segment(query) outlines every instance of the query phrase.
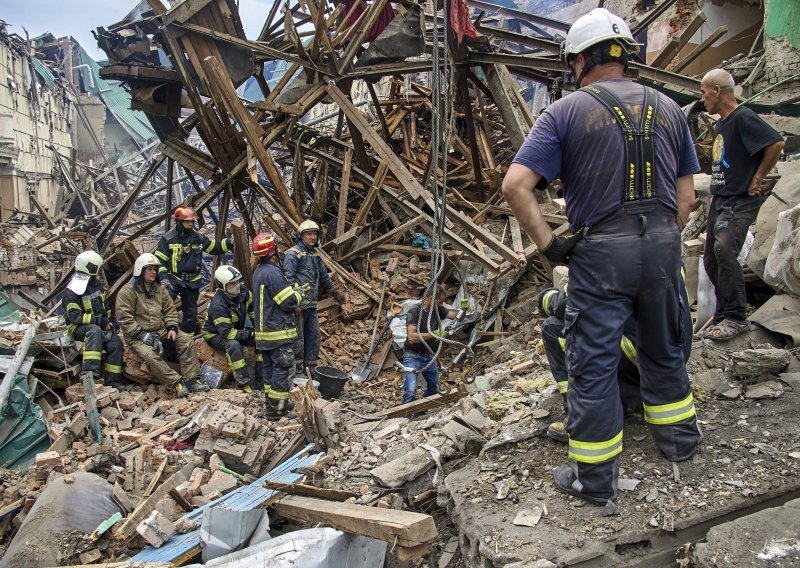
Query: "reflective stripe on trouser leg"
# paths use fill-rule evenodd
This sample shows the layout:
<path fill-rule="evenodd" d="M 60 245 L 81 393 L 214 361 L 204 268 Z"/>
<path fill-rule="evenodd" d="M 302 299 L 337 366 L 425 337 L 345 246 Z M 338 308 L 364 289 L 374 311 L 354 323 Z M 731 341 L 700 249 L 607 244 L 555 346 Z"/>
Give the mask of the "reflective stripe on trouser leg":
<path fill-rule="evenodd" d="M 647 423 L 658 425 L 665 425 L 678 423 L 694 416 L 696 412 L 692 394 L 690 391 L 687 396 L 676 402 L 659 405 L 652 405 L 644 404 L 644 417 Z"/>
<path fill-rule="evenodd" d="M 91 325 L 80 325 L 76 327 L 74 335 L 75 339 L 83 342 L 82 372 L 87 372 L 91 373 L 96 377 L 100 377 L 103 344 L 102 333 L 98 325 L 89 324 Z"/>
<path fill-rule="evenodd" d="M 693 454 L 700 440 L 700 434 L 693 397 L 691 390 L 687 396 L 676 402 L 659 405 L 652 405 L 644 404 L 645 419 L 649 430 L 654 440 L 659 448 L 669 460 L 677 462 L 687 459 Z"/>
<path fill-rule="evenodd" d="M 265 366 L 269 355 L 271 362 L 271 374 L 269 383 L 270 387 L 268 394 L 268 398 L 279 400 L 287 400 L 289 388 L 291 372 L 294 365 L 294 353 L 292 344 L 287 344 L 265 352 Z"/>
<path fill-rule="evenodd" d="M 622 442 L 623 434 L 621 430 L 618 434 L 609 440 L 594 442 L 583 442 L 571 437 L 569 440 L 569 457 L 577 462 L 588 463 L 599 463 L 610 460 L 620 454 L 622 450 Z"/>
<path fill-rule="evenodd" d="M 105 332 L 103 335 L 103 341 L 105 352 L 105 359 L 103 369 L 104 379 L 114 381 L 122 381 L 122 376 L 123 368 L 122 368 L 123 350 L 122 342 L 117 334 L 112 332 Z"/>

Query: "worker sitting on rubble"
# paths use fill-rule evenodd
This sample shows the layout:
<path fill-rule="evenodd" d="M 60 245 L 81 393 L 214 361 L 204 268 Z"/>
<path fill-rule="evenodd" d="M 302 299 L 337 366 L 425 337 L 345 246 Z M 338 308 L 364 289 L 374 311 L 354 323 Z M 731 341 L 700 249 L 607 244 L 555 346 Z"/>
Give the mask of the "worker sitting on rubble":
<path fill-rule="evenodd" d="M 200 288 L 202 284 L 202 274 L 201 269 L 203 252 L 218 256 L 233 249 L 233 238 L 228 238 L 218 241 L 195 231 L 196 212 L 189 206 L 179 206 L 174 213 L 175 227 L 160 238 L 155 251 L 162 264 L 160 269 L 162 282 L 174 301 L 180 295 L 182 315 L 179 329 L 190 335 L 194 335 L 197 315 L 197 308 Z"/>
<path fill-rule="evenodd" d="M 539 313 L 548 316 L 541 326 L 542 337 L 552 376 L 564 398 L 564 409 L 568 412 L 567 398 L 568 386 L 568 375 L 566 363 L 566 342 L 564 330 L 565 323 L 564 319 L 567 305 L 567 292 L 556 288 L 548 288 L 539 293 L 537 301 Z M 626 412 L 639 412 L 642 408 L 636 334 L 636 321 L 631 316 L 625 324 L 620 345 L 620 354 L 617 375 L 620 399 Z M 683 314 L 683 347 L 685 360 L 688 361 L 691 352 L 692 326 L 691 316 L 687 308 Z M 564 422 L 555 422 L 550 424 L 547 431 L 548 437 L 566 444 L 569 438 Z M 689 306 L 685 285 L 680 293 L 685 305 Z"/>
<path fill-rule="evenodd" d="M 253 288 L 255 300 L 255 336 L 257 352 L 263 356 L 263 381 L 267 399 L 266 417 L 270 420 L 277 420 L 288 413 L 292 406 L 289 401 L 290 376 L 294 365 L 294 354 L 293 345 L 298 336 L 297 322 L 303 297 L 299 291 L 287 281 L 281 268 L 278 255 L 276 237 L 267 231 L 256 236 L 252 243 L 252 253 L 259 261 L 253 275 Z"/>
<path fill-rule="evenodd" d="M 317 310 L 317 302 L 320 286 L 334 297 L 339 304 L 347 302 L 344 293 L 336 289 L 321 258 L 316 251 L 320 238 L 320 227 L 311 219 L 302 222 L 299 227 L 299 241 L 286 251 L 283 260 L 284 273 L 289 283 L 302 288 L 303 301 L 298 322 L 298 339 L 295 346 L 295 357 L 304 367 L 312 370 L 316 367 L 320 349 L 321 334 Z"/>
<path fill-rule="evenodd" d="M 404 404 L 414 401 L 416 397 L 417 376 L 421 373 L 425 379 L 427 386 L 423 396 L 426 397 L 437 394 L 439 389 L 439 373 L 435 358 L 440 350 L 440 339 L 449 337 L 449 331 L 441 327 L 443 319 L 463 320 L 470 302 L 467 298 L 461 299 L 461 310 L 449 310 L 443 306 L 447 288 L 442 284 L 438 284 L 430 295 L 425 295 L 421 303 L 415 305 L 408 312 L 406 322 L 407 337 L 403 349 L 404 392 L 402 402 Z M 435 295 L 436 310 L 430 311 Z"/>
<path fill-rule="evenodd" d="M 103 368 L 104 385 L 123 391 L 129 390 L 129 386 L 122 376 L 122 363 L 123 347 L 117 333 L 117 327 L 106 304 L 105 290 L 97 277 L 100 269 L 104 263 L 103 258 L 95 251 L 89 250 L 77 255 L 74 265 L 76 273 L 71 279 L 62 298 L 67 334 L 76 340 L 84 342 L 82 373 L 91 373 L 95 382 L 101 376 L 102 351 L 106 352 Z"/>
<path fill-rule="evenodd" d="M 127 345 L 144 360 L 155 382 L 174 386 L 178 398 L 186 397 L 189 392 L 204 392 L 210 389 L 200 378 L 200 365 L 192 337 L 178 329 L 178 316 L 173 302 L 160 280 L 159 271 L 160 263 L 154 254 L 146 253 L 139 256 L 134 263 L 133 277 L 119 292 L 116 304 L 116 313 Z M 163 358 L 165 345 L 174 349 L 179 362 L 181 374 L 172 369 Z"/>
<path fill-rule="evenodd" d="M 243 346 L 255 347 L 255 337 L 253 323 L 254 315 L 252 293 L 242 282 L 242 274 L 235 267 L 224 265 L 215 270 L 214 279 L 218 288 L 209 305 L 202 331 L 204 340 L 213 348 L 225 353 L 228 363 L 236 381 L 245 392 L 251 393 L 255 375 L 261 381 L 262 371 L 262 357 L 257 353 L 255 363 L 255 373 L 245 360 Z"/>

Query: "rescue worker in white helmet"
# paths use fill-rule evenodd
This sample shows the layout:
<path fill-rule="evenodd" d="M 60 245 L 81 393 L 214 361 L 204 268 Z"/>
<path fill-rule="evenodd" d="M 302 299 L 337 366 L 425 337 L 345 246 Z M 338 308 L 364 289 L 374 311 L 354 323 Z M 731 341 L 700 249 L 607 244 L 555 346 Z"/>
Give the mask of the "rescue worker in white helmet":
<path fill-rule="evenodd" d="M 557 101 L 542 112 L 508 169 L 501 189 L 511 209 L 545 258 L 570 265 L 569 293 L 564 318 L 569 409 L 566 430 L 568 434 L 568 463 L 553 470 L 556 489 L 603 507 L 616 498 L 623 433 L 623 412 L 617 378 L 625 322 L 635 316 L 641 393 L 645 420 L 656 445 L 669 460 L 677 462 L 691 458 L 701 439 L 691 387 L 685 365 L 682 336 L 682 315 L 688 309 L 681 297 L 680 224 L 686 221 L 695 199 L 693 176 L 700 168 L 686 120 L 679 106 L 666 96 L 624 77 L 628 55 L 639 50 L 625 20 L 599 7 L 576 20 L 566 35 L 564 53 L 581 89 Z M 561 181 L 572 236 L 554 235 L 541 212 L 533 189 L 544 188 L 556 177 Z"/>
<path fill-rule="evenodd" d="M 303 297 L 299 291 L 287 281 L 281 268 L 278 255 L 276 237 L 267 231 L 256 236 L 252 243 L 252 253 L 259 260 L 253 275 L 254 313 L 256 347 L 263 357 L 264 388 L 267 395 L 266 417 L 271 420 L 277 420 L 288 413 L 292 406 L 289 401 L 290 378 L 294 363 L 293 345 L 297 337 L 297 318 Z"/>
<path fill-rule="evenodd" d="M 193 208 L 186 206 L 178 206 L 174 212 L 175 227 L 160 238 L 154 253 L 161 262 L 160 272 L 161 280 L 173 300 L 180 296 L 182 316 L 179 328 L 187 334 L 194 335 L 197 316 L 197 308 L 200 289 L 202 285 L 202 258 L 204 253 L 217 256 L 232 250 L 234 241 L 231 237 L 218 241 L 195 231 L 196 213 Z"/>
<path fill-rule="evenodd" d="M 224 265 L 215 270 L 214 279 L 218 287 L 210 303 L 202 329 L 203 338 L 209 346 L 226 354 L 227 361 L 237 383 L 244 391 L 249 393 L 256 382 L 255 377 L 260 381 L 262 376 L 262 356 L 256 353 L 255 370 L 246 362 L 243 347 L 255 347 L 254 318 L 252 292 L 243 284 L 241 271 L 232 266 Z"/>
<path fill-rule="evenodd" d="M 200 365 L 192 337 L 178 329 L 179 318 L 173 302 L 160 280 L 159 274 L 160 262 L 154 254 L 146 253 L 139 256 L 134 263 L 132 280 L 120 289 L 116 303 L 116 314 L 127 344 L 132 349 L 144 360 L 155 382 L 173 386 L 178 398 L 186 397 L 190 392 L 204 392 L 209 390 L 200 377 Z M 165 353 L 164 343 L 172 343 L 180 368 L 180 374 L 170 367 L 164 358 Z"/>
<path fill-rule="evenodd" d="M 299 236 L 298 242 L 286 251 L 282 261 L 284 273 L 288 281 L 299 288 L 303 296 L 300 315 L 298 319 L 298 338 L 295 348 L 295 358 L 303 367 L 313 369 L 317 364 L 320 350 L 321 334 L 317 310 L 317 304 L 320 288 L 329 293 L 341 304 L 346 302 L 345 294 L 336 288 L 317 250 L 321 236 L 319 224 L 309 219 L 302 222 L 298 228 Z"/>
<path fill-rule="evenodd" d="M 106 293 L 98 278 L 98 274 L 105 261 L 96 251 L 88 250 L 77 255 L 74 265 L 76 273 L 71 279 L 62 298 L 67 334 L 84 343 L 82 373 L 91 373 L 95 382 L 102 375 L 105 385 L 123 391 L 129 390 L 130 386 L 122 375 L 122 365 L 123 347 L 117 332 L 118 327 L 111 314 L 110 307 L 106 305 Z M 103 351 L 105 351 L 105 359 L 103 362 Z"/>

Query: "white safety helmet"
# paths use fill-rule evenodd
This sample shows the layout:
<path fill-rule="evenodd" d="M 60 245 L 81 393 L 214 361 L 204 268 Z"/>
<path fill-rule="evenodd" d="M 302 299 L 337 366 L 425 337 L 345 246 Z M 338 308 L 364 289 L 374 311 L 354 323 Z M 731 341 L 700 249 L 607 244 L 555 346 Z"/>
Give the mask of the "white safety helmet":
<path fill-rule="evenodd" d="M 217 268 L 214 274 L 214 280 L 224 291 L 229 283 L 241 280 L 242 276 L 241 272 L 233 266 L 224 265 Z"/>
<path fill-rule="evenodd" d="M 76 272 L 87 274 L 91 276 L 96 276 L 100 268 L 103 266 L 104 262 L 103 258 L 96 252 L 92 250 L 88 250 L 77 255 L 74 265 Z"/>
<path fill-rule="evenodd" d="M 305 232 L 312 231 L 316 231 L 319 236 L 320 230 L 319 225 L 311 219 L 307 219 L 300 224 L 298 228 L 298 232 L 302 235 Z"/>
<path fill-rule="evenodd" d="M 134 264 L 133 272 L 133 276 L 139 278 L 142 274 L 144 269 L 149 266 L 160 267 L 161 265 L 160 261 L 154 254 L 148 253 L 144 253 L 137 258 Z"/>
<path fill-rule="evenodd" d="M 595 8 L 585 15 L 577 19 L 569 29 L 564 44 L 564 54 L 567 59 L 572 55 L 576 55 L 597 44 L 609 40 L 616 40 L 626 48 L 628 53 L 639 53 L 639 46 L 634 39 L 628 24 L 621 18 L 613 14 L 604 8 Z"/>

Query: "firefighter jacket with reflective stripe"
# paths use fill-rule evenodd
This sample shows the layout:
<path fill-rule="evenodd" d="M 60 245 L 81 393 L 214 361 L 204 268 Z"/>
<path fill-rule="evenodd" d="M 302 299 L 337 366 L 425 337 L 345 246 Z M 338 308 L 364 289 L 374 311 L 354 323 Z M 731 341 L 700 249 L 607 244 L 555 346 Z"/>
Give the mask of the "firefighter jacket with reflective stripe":
<path fill-rule="evenodd" d="M 68 334 L 72 335 L 77 326 L 91 324 L 100 325 L 100 317 L 111 318 L 111 311 L 106 305 L 106 295 L 101 283 L 95 278 L 91 278 L 84 293 L 80 295 L 67 288 L 62 297 L 62 304 L 64 311 L 64 317 Z"/>
<path fill-rule="evenodd" d="M 210 339 L 216 336 L 229 340 L 243 341 L 252 336 L 254 315 L 253 309 L 252 294 L 243 284 L 240 293 L 236 298 L 229 297 L 222 289 L 218 289 L 210 302 L 202 330 L 203 339 Z"/>
<path fill-rule="evenodd" d="M 163 279 L 168 274 L 174 285 L 200 288 L 202 281 L 201 263 L 203 253 L 220 255 L 232 249 L 230 239 L 217 241 L 195 231 L 182 235 L 178 233 L 177 229 L 174 228 L 161 237 L 154 253 L 161 262 L 160 274 Z"/>
<path fill-rule="evenodd" d="M 177 330 L 180 321 L 174 304 L 168 292 L 160 282 L 155 282 L 149 292 L 145 292 L 141 284 L 136 281 L 139 279 L 133 278 L 130 282 L 123 286 L 117 296 L 115 313 L 122 330 L 124 336 L 127 341 L 134 339 L 142 332 L 156 332 L 162 337 L 166 335 L 168 328 L 173 328 Z"/>
<path fill-rule="evenodd" d="M 288 249 L 283 258 L 283 271 L 289 283 L 300 285 L 309 284 L 309 292 L 304 297 L 301 308 L 316 306 L 320 285 L 327 291 L 331 291 L 335 286 L 321 258 L 314 249 L 307 248 L 301 241 L 294 246 Z"/>
<path fill-rule="evenodd" d="M 264 350 L 272 350 L 279 346 L 294 342 L 297 336 L 297 318 L 294 313 L 295 308 L 302 303 L 302 295 L 286 279 L 280 267 L 268 262 L 260 262 L 253 273 L 253 290 L 255 309 L 255 330 L 256 348 Z"/>

